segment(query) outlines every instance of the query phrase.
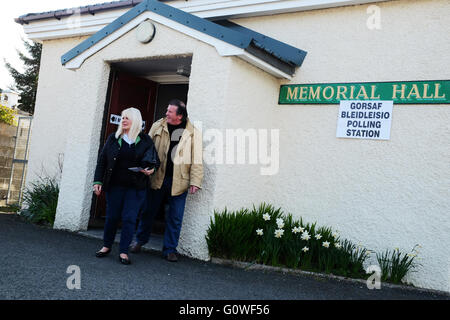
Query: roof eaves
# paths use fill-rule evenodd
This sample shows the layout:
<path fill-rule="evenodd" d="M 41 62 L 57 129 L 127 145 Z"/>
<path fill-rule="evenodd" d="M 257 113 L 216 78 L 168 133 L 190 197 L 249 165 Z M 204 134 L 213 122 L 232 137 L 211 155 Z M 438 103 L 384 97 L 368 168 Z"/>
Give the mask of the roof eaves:
<path fill-rule="evenodd" d="M 307 52 L 272 38 L 247 28 L 227 20 L 222 20 L 218 21 L 214 21 L 214 22 L 223 26 L 231 29 L 251 36 L 253 40 L 252 44 L 255 46 L 279 59 L 287 64 L 297 66 L 301 66 L 306 56 Z"/>
<path fill-rule="evenodd" d="M 38 13 L 29 13 L 21 16 L 15 19 L 15 22 L 21 24 L 27 24 L 32 21 L 48 19 L 54 18 L 60 20 L 61 18 L 70 16 L 74 14 L 90 14 L 94 15 L 98 12 L 117 9 L 121 9 L 129 7 L 133 7 L 146 0 L 123 0 L 119 1 L 109 2 L 91 5 L 79 7 L 58 10 Z"/>
<path fill-rule="evenodd" d="M 242 49 L 248 48 L 252 40 L 250 36 L 219 25 L 205 19 L 193 15 L 165 4 L 152 0 L 147 0 L 142 2 L 81 43 L 77 46 L 69 51 L 61 57 L 61 64 L 65 64 L 103 39 L 145 11 L 150 11 L 206 34 L 215 38 L 226 42 Z"/>

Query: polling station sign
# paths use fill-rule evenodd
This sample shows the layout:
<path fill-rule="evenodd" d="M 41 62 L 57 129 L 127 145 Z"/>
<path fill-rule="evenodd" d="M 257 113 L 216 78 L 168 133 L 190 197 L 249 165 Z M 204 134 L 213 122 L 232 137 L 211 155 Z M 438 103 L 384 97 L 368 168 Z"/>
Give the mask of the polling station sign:
<path fill-rule="evenodd" d="M 340 102 L 336 136 L 340 138 L 370 139 L 381 140 L 389 140 L 392 117 L 393 101 L 367 100 L 345 100 Z"/>

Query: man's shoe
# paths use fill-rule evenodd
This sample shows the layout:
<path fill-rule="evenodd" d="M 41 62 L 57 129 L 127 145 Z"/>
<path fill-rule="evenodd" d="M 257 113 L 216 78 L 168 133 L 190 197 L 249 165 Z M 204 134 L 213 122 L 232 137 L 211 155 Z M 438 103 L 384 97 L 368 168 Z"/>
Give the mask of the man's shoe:
<path fill-rule="evenodd" d="M 130 247 L 129 251 L 132 253 L 137 253 L 141 252 L 141 249 L 142 245 L 138 243 L 133 243 Z"/>
<path fill-rule="evenodd" d="M 177 256 L 176 254 L 172 252 L 173 253 L 169 253 L 166 257 L 166 260 L 172 262 L 177 262 L 178 260 Z"/>

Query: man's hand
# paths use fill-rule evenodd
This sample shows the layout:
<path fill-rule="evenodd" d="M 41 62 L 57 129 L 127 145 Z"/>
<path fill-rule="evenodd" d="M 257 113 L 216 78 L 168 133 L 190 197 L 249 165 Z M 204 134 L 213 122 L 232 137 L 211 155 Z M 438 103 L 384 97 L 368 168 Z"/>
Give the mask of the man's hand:
<path fill-rule="evenodd" d="M 155 169 L 154 168 L 150 170 L 146 169 L 141 170 L 139 171 L 147 176 L 149 176 L 154 173 Z"/>
<path fill-rule="evenodd" d="M 191 194 L 195 194 L 199 189 L 198 187 L 191 185 L 189 189 L 189 193 Z"/>
<path fill-rule="evenodd" d="M 94 185 L 93 191 L 97 197 L 98 196 L 101 194 L 102 186 L 103 185 L 96 184 L 97 185 Z"/>

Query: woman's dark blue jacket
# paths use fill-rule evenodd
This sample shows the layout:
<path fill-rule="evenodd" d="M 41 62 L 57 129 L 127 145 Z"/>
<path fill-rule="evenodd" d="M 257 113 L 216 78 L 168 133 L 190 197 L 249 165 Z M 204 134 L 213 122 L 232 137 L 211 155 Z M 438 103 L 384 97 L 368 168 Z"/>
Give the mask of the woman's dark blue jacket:
<path fill-rule="evenodd" d="M 113 132 L 108 138 L 99 156 L 94 177 L 94 184 L 99 184 L 103 185 L 103 189 L 107 191 L 119 152 L 123 142 L 121 137 L 117 140 Z M 154 168 L 156 172 L 160 165 L 160 161 L 152 139 L 145 133 L 141 132 L 136 139 L 135 146 L 135 158 L 142 168 Z M 142 173 L 137 173 L 132 176 L 132 185 L 136 187 L 136 189 L 142 189 L 146 188 L 149 182 L 149 178 Z"/>

